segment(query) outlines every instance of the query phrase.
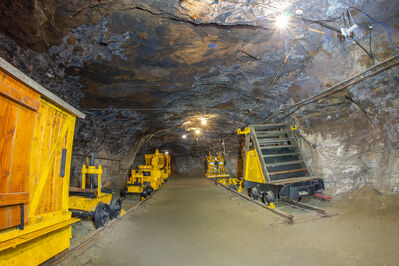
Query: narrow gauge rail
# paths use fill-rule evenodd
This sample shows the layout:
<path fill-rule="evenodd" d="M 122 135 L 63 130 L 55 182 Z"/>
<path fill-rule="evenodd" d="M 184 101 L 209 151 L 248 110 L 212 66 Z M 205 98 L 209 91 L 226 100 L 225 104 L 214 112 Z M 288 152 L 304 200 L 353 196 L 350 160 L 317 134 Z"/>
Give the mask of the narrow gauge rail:
<path fill-rule="evenodd" d="M 268 206 L 263 203 L 253 199 L 249 197 L 222 184 L 219 184 L 229 191 L 240 197 L 253 203 L 263 208 L 268 210 L 284 219 L 288 224 L 293 224 L 295 216 L 284 211 L 280 210 L 276 208 L 272 208 Z M 281 202 L 290 207 L 303 209 L 313 211 L 322 216 L 323 217 L 329 217 L 328 213 L 324 210 L 316 207 L 301 203 L 289 201 L 290 200 L 281 200 Z M 215 181 L 215 185 L 219 185 L 216 183 Z"/>

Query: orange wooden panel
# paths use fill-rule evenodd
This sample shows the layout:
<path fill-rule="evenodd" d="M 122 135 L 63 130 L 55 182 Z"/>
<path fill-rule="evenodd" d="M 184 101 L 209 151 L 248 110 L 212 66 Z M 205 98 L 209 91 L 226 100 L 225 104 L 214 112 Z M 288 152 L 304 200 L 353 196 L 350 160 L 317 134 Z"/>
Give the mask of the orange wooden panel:
<path fill-rule="evenodd" d="M 40 101 L 40 95 L 13 77 L 6 73 L 0 70 L 0 95 L 7 97 L 23 106 L 27 107 L 36 111 L 39 109 Z"/>
<path fill-rule="evenodd" d="M 10 192 L 11 174 L 11 165 L 13 149 L 13 143 L 15 136 L 15 132 L 18 116 L 19 110 L 19 106 L 15 103 L 5 98 L 0 96 L 0 193 L 6 193 Z M 10 216 L 14 213 L 13 207 L 2 207 L 0 210 L 0 229 L 7 228 L 18 224 L 17 219 L 12 219 L 14 218 Z"/>
<path fill-rule="evenodd" d="M 27 181 L 29 177 L 29 157 L 36 112 L 24 107 L 13 101 L 0 95 L 0 193 L 6 193 L 27 192 Z M 20 206 L 2 206 L 0 209 L 0 229 L 11 227 L 20 224 Z M 29 216 L 25 215 L 25 221 L 27 222 Z M 25 205 L 25 214 L 29 207 Z"/>
<path fill-rule="evenodd" d="M 0 193 L 0 206 L 7 206 L 21 204 L 25 204 L 28 202 L 29 198 L 29 196 L 27 192 L 20 192 L 16 193 Z"/>

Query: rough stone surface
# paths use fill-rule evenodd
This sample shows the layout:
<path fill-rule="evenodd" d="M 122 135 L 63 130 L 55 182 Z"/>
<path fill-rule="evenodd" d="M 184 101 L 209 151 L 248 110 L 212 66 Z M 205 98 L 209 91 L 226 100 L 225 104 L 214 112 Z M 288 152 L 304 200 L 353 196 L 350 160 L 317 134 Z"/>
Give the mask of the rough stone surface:
<path fill-rule="evenodd" d="M 157 148 L 168 150 L 175 156 L 174 169 L 180 173 L 200 172 L 203 167 L 203 160 L 209 150 L 220 151 L 225 137 L 227 157 L 231 173 L 240 175 L 239 139 L 234 130 L 247 124 L 259 123 L 283 107 L 320 92 L 374 64 L 361 48 L 339 37 L 337 33 L 316 23 L 292 18 L 288 30 L 279 31 L 273 21 L 282 8 L 293 15 L 297 9 L 302 9 L 309 20 L 320 20 L 339 28 L 344 26 L 343 15 L 348 4 L 363 9 L 389 26 L 394 45 L 398 46 L 399 6 L 389 0 L 363 1 L 324 0 L 320 1 L 219 1 L 207 0 L 151 1 L 123 0 L 99 1 L 56 0 L 14 1 L 0 1 L 0 55 L 37 81 L 87 114 L 87 118 L 77 122 L 74 147 L 72 184 L 79 184 L 79 171 L 85 156 L 94 152 L 105 169 L 104 180 L 110 181 L 115 188 L 120 187 L 128 176 L 128 170 L 140 162 L 134 160 Z M 331 193 L 340 193 L 369 184 L 381 191 L 397 193 L 399 189 L 398 146 L 398 68 L 397 66 L 319 101 L 305 106 L 285 118 L 299 124 L 307 161 L 313 172 L 323 177 Z M 352 14 L 359 27 L 357 40 L 369 50 L 369 28 L 372 24 L 372 50 L 375 64 L 393 55 L 385 28 L 353 9 Z M 206 128 L 200 125 L 201 116 L 209 119 Z M 198 126 L 203 130 L 198 137 L 192 133 Z M 187 134 L 188 139 L 182 139 L 181 134 Z"/>

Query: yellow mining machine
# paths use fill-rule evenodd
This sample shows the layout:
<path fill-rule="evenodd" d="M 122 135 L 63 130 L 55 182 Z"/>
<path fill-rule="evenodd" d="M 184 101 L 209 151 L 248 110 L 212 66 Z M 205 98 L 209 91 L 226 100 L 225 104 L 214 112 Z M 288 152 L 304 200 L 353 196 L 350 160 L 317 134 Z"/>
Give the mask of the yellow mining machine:
<path fill-rule="evenodd" d="M 206 157 L 207 163 L 207 172 L 205 173 L 205 177 L 210 178 L 216 178 L 217 168 L 217 164 L 216 157 L 212 156 L 211 152 L 209 152 L 209 154 L 207 158 Z"/>
<path fill-rule="evenodd" d="M 205 175 L 207 178 L 214 179 L 217 183 L 222 184 L 230 188 L 240 191 L 242 191 L 242 186 L 243 182 L 244 181 L 237 178 L 230 177 L 230 175 L 228 169 L 226 165 L 225 158 L 220 151 L 218 154 L 218 156 L 214 157 L 209 151 L 209 155 L 206 160 L 207 160 L 207 171 Z"/>
<path fill-rule="evenodd" d="M 120 216 L 122 210 L 121 205 L 121 200 L 113 197 L 111 191 L 102 188 L 102 181 L 101 177 L 103 172 L 100 164 L 98 167 L 94 166 L 94 157 L 93 153 L 90 157 L 90 163 L 84 164 L 81 171 L 82 175 L 81 188 L 73 187 L 69 187 L 69 209 L 74 216 L 85 217 L 89 217 L 93 218 L 96 225 L 98 227 L 106 226 L 110 219 L 116 218 Z"/>
<path fill-rule="evenodd" d="M 150 195 L 154 191 L 158 190 L 163 183 L 168 180 L 171 173 L 170 158 L 170 154 L 160 153 L 157 148 L 154 154 L 145 154 L 145 165 L 139 165 L 137 170 L 132 170 L 131 175 L 128 181 L 126 186 L 121 190 L 121 196 L 124 197 L 127 193 L 135 194 L 139 194 L 144 198 Z"/>
<path fill-rule="evenodd" d="M 317 192 L 324 190 L 324 181 L 320 178 L 311 175 L 310 170 L 306 167 L 297 144 L 297 138 L 295 133 L 298 127 L 283 123 L 281 124 L 270 124 L 250 125 L 243 130 L 238 129 L 237 133 L 245 136 L 244 151 L 244 168 L 243 170 L 244 188 L 248 189 L 250 196 L 254 199 L 262 198 L 267 205 L 273 207 L 274 203 L 282 199 L 290 199 L 298 202 L 302 196 L 311 195 L 318 195 Z"/>

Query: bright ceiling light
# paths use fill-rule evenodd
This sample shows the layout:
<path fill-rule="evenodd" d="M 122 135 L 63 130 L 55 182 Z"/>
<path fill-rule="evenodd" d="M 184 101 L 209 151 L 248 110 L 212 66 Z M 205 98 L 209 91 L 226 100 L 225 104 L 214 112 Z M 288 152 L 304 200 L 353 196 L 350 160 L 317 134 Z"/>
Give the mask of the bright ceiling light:
<path fill-rule="evenodd" d="M 196 129 L 195 132 L 195 134 L 198 134 L 196 135 L 200 134 L 200 130 L 198 129 Z"/>
<path fill-rule="evenodd" d="M 183 134 L 185 135 L 182 135 L 182 138 L 185 139 L 187 138 L 187 135 Z"/>
<path fill-rule="evenodd" d="M 201 123 L 202 125 L 206 125 L 207 124 L 207 120 L 205 118 L 201 118 Z"/>
<path fill-rule="evenodd" d="M 167 151 L 165 151 L 165 154 L 168 155 L 170 153 Z"/>
<path fill-rule="evenodd" d="M 287 14 L 282 13 L 278 16 L 277 16 L 275 20 L 276 24 L 276 25 L 279 29 L 283 29 L 287 27 L 288 26 L 289 16 L 285 15 Z"/>

